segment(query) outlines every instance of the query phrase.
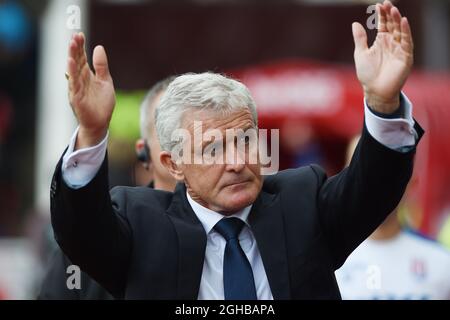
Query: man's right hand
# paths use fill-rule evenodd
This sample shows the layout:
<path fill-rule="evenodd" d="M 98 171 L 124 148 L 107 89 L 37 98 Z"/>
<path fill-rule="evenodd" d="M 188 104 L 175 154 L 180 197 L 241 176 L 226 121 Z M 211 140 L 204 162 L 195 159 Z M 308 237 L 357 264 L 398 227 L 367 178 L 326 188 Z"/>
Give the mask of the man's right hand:
<path fill-rule="evenodd" d="M 96 46 L 93 53 L 93 66 L 95 71 L 95 75 L 89 67 L 84 46 L 85 44 L 85 37 L 81 32 L 73 36 L 69 45 L 69 53 L 67 69 L 69 86 L 69 97 L 70 103 L 79 123 L 79 129 L 77 139 L 74 150 L 94 146 L 103 140 L 106 135 L 115 104 L 115 95 L 112 77 L 109 72 L 106 52 L 102 46 Z"/>

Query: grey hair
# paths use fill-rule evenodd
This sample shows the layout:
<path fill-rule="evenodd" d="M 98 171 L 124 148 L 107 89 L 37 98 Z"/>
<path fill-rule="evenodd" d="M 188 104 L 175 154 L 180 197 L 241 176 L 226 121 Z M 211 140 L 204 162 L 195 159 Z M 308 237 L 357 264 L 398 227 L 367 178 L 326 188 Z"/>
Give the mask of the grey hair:
<path fill-rule="evenodd" d="M 205 73 L 190 73 L 178 76 L 170 83 L 162 97 L 155 111 L 155 121 L 157 134 L 162 150 L 171 152 L 176 145 L 178 141 L 171 141 L 172 133 L 177 129 L 181 128 L 184 114 L 190 111 L 196 110 L 212 110 L 216 112 L 227 113 L 237 110 L 247 109 L 251 112 L 255 126 L 257 127 L 257 118 L 256 105 L 248 89 L 245 85 L 238 81 L 216 73 L 207 72 Z"/>
<path fill-rule="evenodd" d="M 140 106 L 140 128 L 141 138 L 149 139 L 149 133 L 154 124 L 154 119 L 149 119 L 149 117 L 152 113 L 152 109 L 155 107 L 153 103 L 159 94 L 166 90 L 168 86 L 176 77 L 174 76 L 169 76 L 159 81 L 150 88 L 146 94 Z"/>

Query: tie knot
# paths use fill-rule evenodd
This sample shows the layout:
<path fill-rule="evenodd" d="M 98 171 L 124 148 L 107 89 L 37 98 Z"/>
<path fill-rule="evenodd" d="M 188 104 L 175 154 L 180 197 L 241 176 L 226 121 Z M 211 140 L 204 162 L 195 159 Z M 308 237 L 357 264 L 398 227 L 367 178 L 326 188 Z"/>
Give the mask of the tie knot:
<path fill-rule="evenodd" d="M 244 225 L 244 223 L 241 219 L 233 217 L 231 218 L 222 218 L 214 227 L 215 230 L 224 237 L 227 242 L 231 239 L 237 239 L 239 234 L 242 229 Z"/>

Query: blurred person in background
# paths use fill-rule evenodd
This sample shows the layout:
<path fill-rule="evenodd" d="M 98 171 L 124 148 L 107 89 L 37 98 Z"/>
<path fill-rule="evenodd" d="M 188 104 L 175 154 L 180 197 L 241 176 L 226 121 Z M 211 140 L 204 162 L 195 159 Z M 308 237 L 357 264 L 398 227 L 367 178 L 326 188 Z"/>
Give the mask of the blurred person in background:
<path fill-rule="evenodd" d="M 343 300 L 422 300 L 434 299 L 445 300 L 450 299 L 450 252 L 438 243 L 421 235 L 417 232 L 401 225 L 398 212 L 398 208 L 402 206 L 405 196 L 399 205 L 371 235 L 357 248 L 353 252 L 341 268 L 335 272 Z M 353 139 L 349 145 L 347 156 L 347 165 L 348 165 L 359 137 Z M 413 177 L 407 188 L 418 181 Z"/>
<path fill-rule="evenodd" d="M 444 246 L 450 250 L 450 207 L 446 207 L 443 211 L 442 216 L 444 217 L 443 220 L 442 226 L 438 234 L 438 241 L 444 245 Z"/>
<path fill-rule="evenodd" d="M 149 171 L 153 178 L 148 187 L 161 190 L 172 191 L 174 190 L 176 182 L 160 162 L 159 157 L 161 150 L 156 134 L 155 123 L 155 109 L 162 95 L 174 77 L 168 77 L 154 84 L 146 95 L 141 104 L 140 111 L 140 124 L 141 138 L 137 140 L 135 145 L 137 158 L 142 164 L 145 170 Z M 81 271 L 81 276 L 80 289 L 75 288 L 69 289 L 67 283 L 69 277 L 73 273 L 67 272 L 68 267 L 72 265 L 70 261 L 59 248 L 57 248 L 50 263 L 50 267 L 42 284 L 40 293 L 38 299 L 46 300 L 50 299 L 67 300 L 109 300 L 114 298 L 94 280 L 85 273 Z"/>
<path fill-rule="evenodd" d="M 298 167 L 312 164 L 316 164 L 325 167 L 324 155 L 320 144 L 315 134 L 313 126 L 308 121 L 296 119 L 286 119 L 282 124 L 280 131 L 281 135 L 281 141 L 283 142 L 283 146 L 293 157 L 290 167 Z"/>
<path fill-rule="evenodd" d="M 144 167 L 152 172 L 153 176 L 153 180 L 150 187 L 160 190 L 174 191 L 176 182 L 165 167 L 161 163 L 159 157 L 161 149 L 157 136 L 155 124 L 155 113 L 156 107 L 159 102 L 161 97 L 170 83 L 176 78 L 172 76 L 160 81 L 151 88 L 145 97 L 141 106 L 140 113 L 140 118 L 141 138 L 136 141 L 136 152 L 140 161 L 144 163 Z"/>

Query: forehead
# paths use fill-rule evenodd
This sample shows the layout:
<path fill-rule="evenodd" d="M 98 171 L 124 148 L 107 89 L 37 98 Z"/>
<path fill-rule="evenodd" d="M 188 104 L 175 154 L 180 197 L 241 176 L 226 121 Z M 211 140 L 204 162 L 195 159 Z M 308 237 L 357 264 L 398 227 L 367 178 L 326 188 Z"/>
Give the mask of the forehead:
<path fill-rule="evenodd" d="M 192 131 L 194 127 L 194 121 L 201 121 L 202 127 L 203 130 L 214 129 L 224 130 L 228 129 L 237 128 L 246 129 L 255 126 L 252 114 L 248 108 L 242 108 L 242 109 L 230 111 L 230 112 L 223 113 L 211 110 L 200 110 L 191 112 L 184 117 L 183 122 L 183 127 L 188 129 Z"/>

